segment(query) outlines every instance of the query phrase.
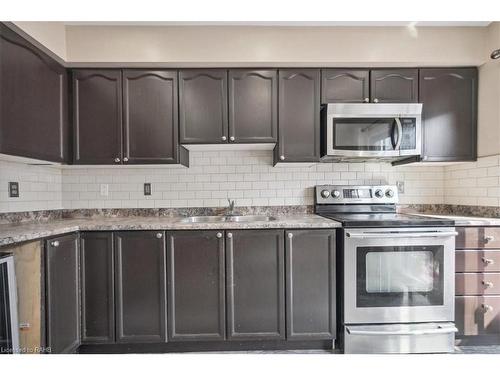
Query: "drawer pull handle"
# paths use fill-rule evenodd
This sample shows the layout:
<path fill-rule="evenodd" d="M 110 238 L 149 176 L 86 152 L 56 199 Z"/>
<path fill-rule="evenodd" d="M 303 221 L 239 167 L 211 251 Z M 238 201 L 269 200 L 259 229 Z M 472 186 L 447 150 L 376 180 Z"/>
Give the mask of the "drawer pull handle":
<path fill-rule="evenodd" d="M 494 285 L 493 282 L 488 281 L 484 281 L 483 279 L 482 283 L 484 286 L 484 287 L 488 289 L 489 288 L 493 288 Z"/>
<path fill-rule="evenodd" d="M 485 236 L 484 239 L 485 243 L 488 243 L 494 241 L 495 238 L 492 236 Z"/>
<path fill-rule="evenodd" d="M 492 265 L 494 264 L 494 260 L 493 259 L 485 258 L 487 257 L 483 257 L 481 258 L 484 264 L 487 265 Z"/>
<path fill-rule="evenodd" d="M 161 239 L 163 236 L 164 235 L 160 232 L 156 234 L 156 238 Z"/>
<path fill-rule="evenodd" d="M 482 308 L 484 313 L 485 313 L 493 311 L 493 307 L 490 305 L 486 304 L 482 304 L 481 306 Z"/>

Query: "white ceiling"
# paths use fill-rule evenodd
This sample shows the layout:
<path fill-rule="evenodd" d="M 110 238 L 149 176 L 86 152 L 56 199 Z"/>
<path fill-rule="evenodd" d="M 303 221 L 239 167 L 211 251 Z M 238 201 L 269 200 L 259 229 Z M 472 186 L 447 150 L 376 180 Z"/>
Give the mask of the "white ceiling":
<path fill-rule="evenodd" d="M 185 22 L 175 21 L 88 21 L 63 22 L 68 26 L 278 26 L 285 27 L 289 26 L 298 27 L 390 27 L 418 26 L 416 27 L 486 27 L 492 22 L 488 21 L 396 21 L 320 21 L 315 22 L 311 21 L 267 21 L 263 22 L 257 21 L 226 22 L 214 21 L 209 22 L 205 21 L 201 22 L 187 21 Z"/>

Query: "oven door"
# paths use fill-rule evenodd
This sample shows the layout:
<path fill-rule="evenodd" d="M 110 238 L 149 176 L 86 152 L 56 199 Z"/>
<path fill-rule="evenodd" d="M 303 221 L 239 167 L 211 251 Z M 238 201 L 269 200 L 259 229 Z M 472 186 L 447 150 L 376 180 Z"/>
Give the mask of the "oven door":
<path fill-rule="evenodd" d="M 326 138 L 327 136 L 327 156 L 359 157 L 394 157 L 402 155 L 420 155 L 419 128 L 418 119 L 411 117 L 406 118 L 394 117 L 337 117 L 333 115 L 328 116 Z"/>
<path fill-rule="evenodd" d="M 344 323 L 396 323 L 454 321 L 454 248 L 456 231 L 452 228 L 387 228 L 385 229 L 346 229 L 344 237 Z"/>

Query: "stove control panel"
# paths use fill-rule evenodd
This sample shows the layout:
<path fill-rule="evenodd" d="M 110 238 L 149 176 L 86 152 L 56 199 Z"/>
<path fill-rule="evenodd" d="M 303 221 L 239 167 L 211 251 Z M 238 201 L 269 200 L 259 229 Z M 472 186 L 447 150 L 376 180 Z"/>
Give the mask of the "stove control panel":
<path fill-rule="evenodd" d="M 315 189 L 315 198 L 317 204 L 354 204 L 358 203 L 365 204 L 374 204 L 378 203 L 385 204 L 394 204 L 398 203 L 398 192 L 396 187 L 391 185 L 371 186 L 357 186 L 335 185 L 318 185 Z"/>

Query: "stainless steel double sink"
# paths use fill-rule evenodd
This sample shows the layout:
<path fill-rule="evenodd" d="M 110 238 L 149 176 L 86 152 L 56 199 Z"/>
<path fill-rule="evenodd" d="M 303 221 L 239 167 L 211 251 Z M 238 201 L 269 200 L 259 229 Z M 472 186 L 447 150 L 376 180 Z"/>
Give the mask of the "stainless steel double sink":
<path fill-rule="evenodd" d="M 240 222 L 267 222 L 277 220 L 275 217 L 262 215 L 228 215 L 226 216 L 193 216 L 182 219 L 181 222 L 186 223 L 209 223 Z"/>

